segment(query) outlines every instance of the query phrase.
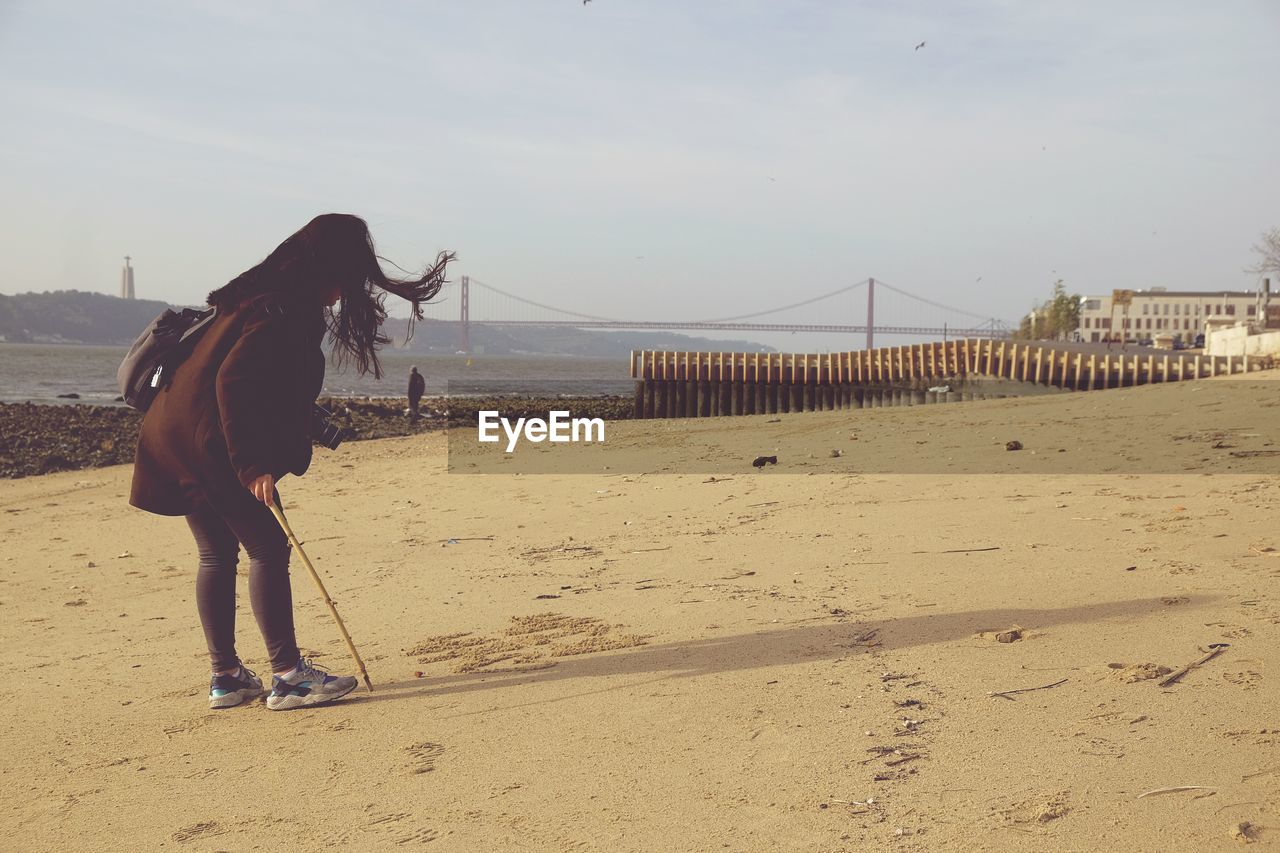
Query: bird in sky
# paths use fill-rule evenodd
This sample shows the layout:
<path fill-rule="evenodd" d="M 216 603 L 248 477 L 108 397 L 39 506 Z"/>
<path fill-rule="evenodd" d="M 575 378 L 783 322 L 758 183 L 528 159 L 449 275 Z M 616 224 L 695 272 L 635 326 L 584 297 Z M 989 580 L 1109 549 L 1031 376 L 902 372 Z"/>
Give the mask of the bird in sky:
<path fill-rule="evenodd" d="M 915 46 L 914 50 L 917 51 L 922 48 L 926 46 L 926 42 L 922 40 L 922 42 Z"/>

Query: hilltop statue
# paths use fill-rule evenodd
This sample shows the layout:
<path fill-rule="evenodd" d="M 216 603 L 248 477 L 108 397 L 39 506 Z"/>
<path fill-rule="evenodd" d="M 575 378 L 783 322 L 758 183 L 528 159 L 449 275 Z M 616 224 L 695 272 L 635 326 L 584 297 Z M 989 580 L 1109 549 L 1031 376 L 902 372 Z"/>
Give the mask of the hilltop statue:
<path fill-rule="evenodd" d="M 125 264 L 121 272 L 120 299 L 135 300 L 135 293 L 133 269 L 130 264 L 131 256 L 124 256 Z"/>

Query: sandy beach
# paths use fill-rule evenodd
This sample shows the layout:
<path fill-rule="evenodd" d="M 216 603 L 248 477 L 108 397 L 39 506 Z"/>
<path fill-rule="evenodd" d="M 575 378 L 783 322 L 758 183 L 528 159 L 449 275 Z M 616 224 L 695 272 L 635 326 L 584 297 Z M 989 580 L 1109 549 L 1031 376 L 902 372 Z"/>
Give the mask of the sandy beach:
<path fill-rule="evenodd" d="M 127 507 L 129 465 L 0 482 L 0 620 L 10 695 L 0 708 L 0 846 L 7 850 L 387 850 L 418 846 L 454 851 L 1032 851 L 1055 850 L 1198 851 L 1277 843 L 1280 827 L 1280 480 L 1266 450 L 1280 447 L 1280 393 L 1244 413 L 1196 404 L 1205 382 L 905 409 L 610 424 L 609 442 L 634 450 L 633 465 L 577 474 L 451 473 L 444 432 L 350 444 L 317 456 L 308 476 L 281 482 L 286 507 L 367 662 L 375 687 L 329 707 L 273 714 L 261 702 L 217 713 L 206 709 L 207 657 L 194 604 L 194 548 L 185 524 Z M 303 650 L 336 672 L 351 671 L 345 648 L 299 561 L 292 568 Z M 260 674 L 269 670 L 242 584 L 239 624 L 240 653 Z M 1165 688 L 1160 678 L 1202 656 L 1214 642 L 1230 646 Z M 932 453 L 957 467 L 905 474 L 907 461 Z M 757 470 L 749 461 L 767 452 L 780 462 Z"/>

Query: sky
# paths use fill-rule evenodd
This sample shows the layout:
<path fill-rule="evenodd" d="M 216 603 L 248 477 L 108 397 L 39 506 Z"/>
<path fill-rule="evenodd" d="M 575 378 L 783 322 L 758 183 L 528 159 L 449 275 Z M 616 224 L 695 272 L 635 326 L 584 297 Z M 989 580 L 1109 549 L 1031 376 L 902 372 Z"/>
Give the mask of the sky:
<path fill-rule="evenodd" d="M 1264 229 L 1280 225 L 1280 97 L 1280 2 L 1144 2 L 697 0 L 492 0 L 481 2 L 28 2 L 0 0 L 0 250 L 5 260 L 0 293 L 68 289 L 117 292 L 122 256 L 132 255 L 139 296 L 189 305 L 256 262 L 318 212 L 351 212 L 368 219 L 381 254 L 405 268 L 421 267 L 444 248 L 459 254 L 453 271 L 538 302 L 597 316 L 650 320 L 692 320 L 743 314 L 796 302 L 872 277 L 934 301 L 1015 322 L 1061 278 L 1072 293 L 1108 293 L 1112 288 L 1253 289 L 1251 247 Z M 776 316 L 782 322 L 862 323 L 866 298 L 856 291 Z M 933 323 L 942 313 L 885 292 L 876 312 L 880 323 Z M 850 348 L 845 337 L 806 336 L 805 347 Z"/>

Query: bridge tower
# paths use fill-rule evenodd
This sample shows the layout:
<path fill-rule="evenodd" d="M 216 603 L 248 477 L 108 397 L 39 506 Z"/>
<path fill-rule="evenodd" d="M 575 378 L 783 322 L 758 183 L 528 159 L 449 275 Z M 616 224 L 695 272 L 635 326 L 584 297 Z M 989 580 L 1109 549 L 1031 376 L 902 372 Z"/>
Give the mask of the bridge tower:
<path fill-rule="evenodd" d="M 463 275 L 460 282 L 460 316 L 458 336 L 458 350 L 469 353 L 471 349 L 469 339 L 469 276 Z"/>
<path fill-rule="evenodd" d="M 874 295 L 875 281 L 873 277 L 868 280 L 867 292 L 868 298 L 867 302 L 866 323 L 866 349 L 869 350 L 873 349 L 874 335 Z"/>

